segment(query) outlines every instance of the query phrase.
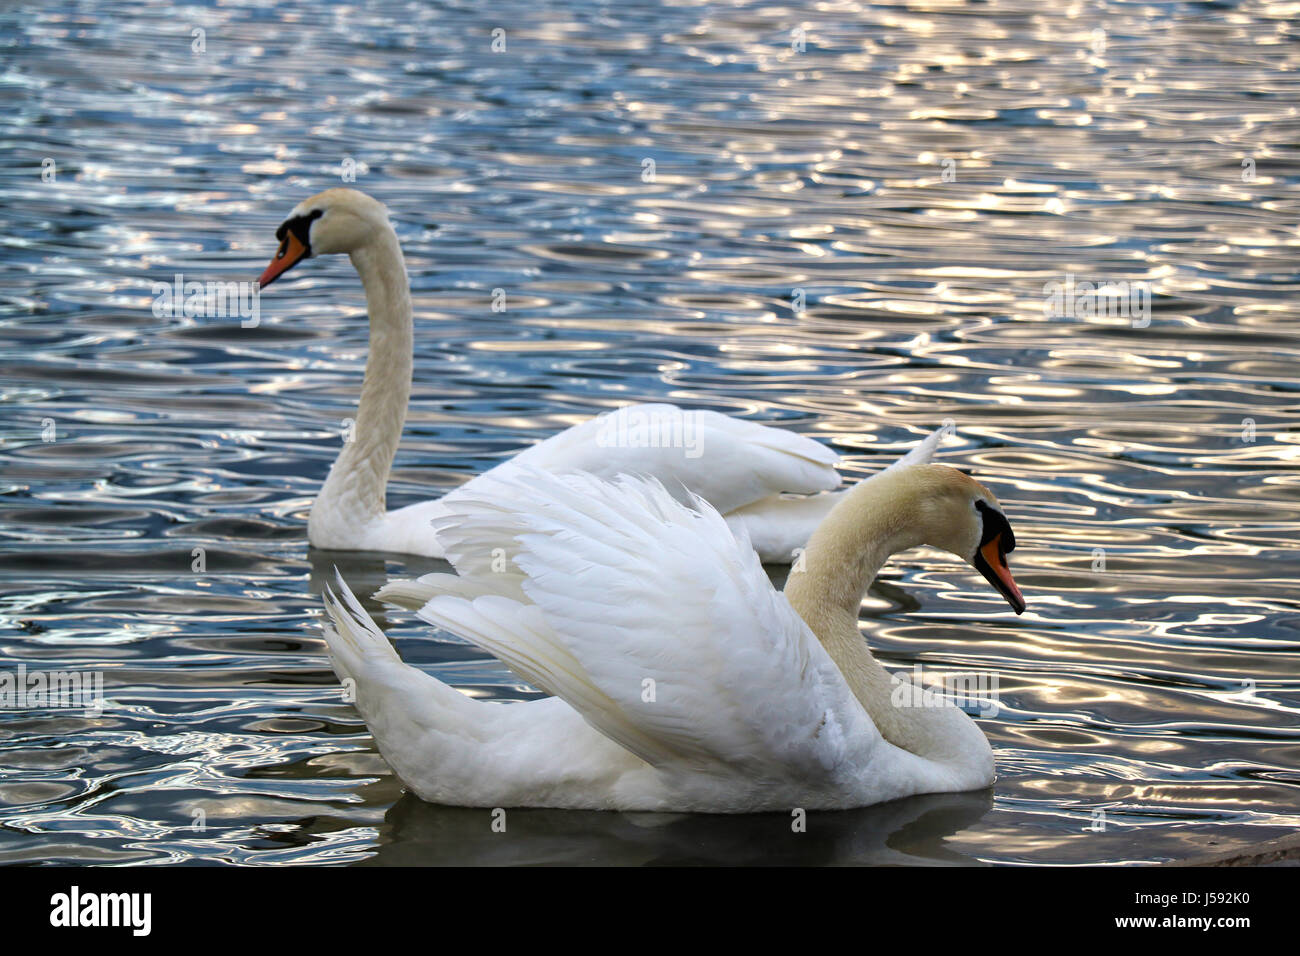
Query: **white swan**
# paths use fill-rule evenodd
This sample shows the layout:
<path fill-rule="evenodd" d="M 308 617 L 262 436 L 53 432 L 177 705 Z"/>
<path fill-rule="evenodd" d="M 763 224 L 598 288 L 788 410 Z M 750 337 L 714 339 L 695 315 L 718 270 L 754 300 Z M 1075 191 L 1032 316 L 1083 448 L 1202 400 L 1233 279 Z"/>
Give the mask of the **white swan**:
<path fill-rule="evenodd" d="M 1020 614 L 1025 604 L 1005 562 L 1015 540 L 995 497 L 978 482 L 946 466 L 900 464 L 856 485 L 818 527 L 782 593 L 775 592 L 743 534 L 737 536 L 705 501 L 688 509 L 651 480 L 532 473 L 484 483 L 437 523 L 457 572 L 392 583 L 376 595 L 482 647 L 551 697 L 524 703 L 479 703 L 404 662 L 339 578 L 341 599 L 327 591 L 325 635 L 336 674 L 349 686 L 383 756 L 404 783 L 426 801 L 469 806 L 720 812 L 851 808 L 924 792 L 952 792 L 988 787 L 995 777 L 991 748 L 976 724 L 959 709 L 890 676 L 873 658 L 858 629 L 859 604 L 878 570 L 891 554 L 924 543 L 950 551 L 976 566 Z M 502 542 L 513 542 L 511 561 L 503 567 L 491 553 Z"/>
<path fill-rule="evenodd" d="M 443 558 L 443 545 L 430 530 L 432 521 L 447 512 L 443 501 L 433 500 L 388 512 L 384 496 L 390 469 L 399 444 L 411 388 L 413 328 L 409 283 L 400 246 L 383 204 L 357 190 L 334 187 L 301 202 L 277 230 L 280 247 L 258 282 L 263 289 L 299 262 L 317 254 L 348 254 L 364 285 L 370 324 L 370 347 L 353 436 L 341 451 L 312 507 L 308 523 L 309 543 L 320 549 L 386 551 Z M 838 488 L 837 454 L 810 438 L 707 411 L 685 411 L 669 404 L 636 405 L 580 424 L 544 441 L 486 473 L 499 477 L 524 465 L 558 473 L 583 471 L 605 477 L 629 473 L 655 476 L 676 493 L 687 489 L 746 527 L 765 561 L 787 562 L 834 503 L 821 494 L 811 501 L 782 498 L 782 493 L 813 495 Z M 460 490 L 471 490 L 478 477 Z"/>

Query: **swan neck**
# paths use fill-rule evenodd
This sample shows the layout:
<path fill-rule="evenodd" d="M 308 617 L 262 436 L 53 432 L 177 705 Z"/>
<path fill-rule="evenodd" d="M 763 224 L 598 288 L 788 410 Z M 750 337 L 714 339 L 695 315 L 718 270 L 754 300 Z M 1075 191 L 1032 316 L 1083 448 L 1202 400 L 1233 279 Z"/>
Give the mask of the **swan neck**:
<path fill-rule="evenodd" d="M 883 473 L 860 483 L 841 500 L 814 532 L 800 560 L 792 569 L 783 593 L 820 641 L 885 739 L 916 753 L 925 736 L 917 727 L 918 712 L 899 709 L 890 703 L 894 680 L 873 656 L 857 625 L 861 603 L 879 570 L 893 554 L 921 544 L 925 538 L 918 491 L 907 481 L 907 468 L 894 473 Z"/>
<path fill-rule="evenodd" d="M 412 313 L 409 284 L 401 248 L 391 228 L 374 240 L 352 251 L 349 256 L 364 285 L 369 321 L 369 349 L 359 405 L 351 428 L 344 422 L 345 443 L 314 506 L 312 518 L 328 513 L 334 523 L 343 520 L 356 527 L 383 517 L 386 512 L 385 488 L 401 436 L 411 389 L 413 344 Z"/>
<path fill-rule="evenodd" d="M 893 554 L 921 544 L 926 538 L 919 505 L 920 492 L 908 481 L 909 469 L 901 469 L 896 473 L 884 472 L 862 482 L 844 494 L 815 530 L 789 578 L 784 592 L 798 611 L 803 606 L 816 615 L 828 610 L 851 615 L 856 622 L 862 600 L 881 568 Z"/>

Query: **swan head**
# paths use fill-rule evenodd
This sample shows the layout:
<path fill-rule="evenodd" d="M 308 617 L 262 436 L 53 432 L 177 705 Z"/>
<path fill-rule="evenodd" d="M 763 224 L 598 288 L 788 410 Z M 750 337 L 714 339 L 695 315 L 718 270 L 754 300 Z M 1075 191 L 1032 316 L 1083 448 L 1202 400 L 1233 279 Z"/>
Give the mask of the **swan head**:
<path fill-rule="evenodd" d="M 339 187 L 323 191 L 299 203 L 275 232 L 280 244 L 277 253 L 260 278 L 259 287 L 264 288 L 299 262 L 314 255 L 331 254 L 347 254 L 370 243 L 377 237 L 392 231 L 384 204 L 355 189 Z"/>
<path fill-rule="evenodd" d="M 924 543 L 947 550 L 971 565 L 1003 596 L 1018 615 L 1026 610 L 1026 602 L 1010 571 L 1006 556 L 1017 547 L 1014 533 L 996 496 L 982 484 L 961 471 L 944 465 L 930 464 L 917 467 L 919 482 L 927 493 L 917 497 L 922 510 L 921 525 L 926 530 Z"/>

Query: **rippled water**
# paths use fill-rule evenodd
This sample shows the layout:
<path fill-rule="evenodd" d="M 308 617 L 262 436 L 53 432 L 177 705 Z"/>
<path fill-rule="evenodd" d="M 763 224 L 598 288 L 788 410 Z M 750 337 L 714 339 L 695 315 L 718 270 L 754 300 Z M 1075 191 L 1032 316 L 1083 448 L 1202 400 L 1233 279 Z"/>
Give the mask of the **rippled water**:
<path fill-rule="evenodd" d="M 102 715 L 46 710 L 0 711 L 0 862 L 1083 862 L 1183 858 L 1300 826 L 1300 622 L 1292 585 L 1300 527 L 1297 423 L 1300 53 L 1295 3 L 762 3 L 530 3 L 198 4 L 175 11 L 131 3 L 17 5 L 0 12 L 3 245 L 0 642 L 5 668 L 102 670 L 111 702 Z M 338 556 L 308 553 L 304 518 L 354 408 L 367 339 L 361 288 L 345 259 L 313 259 L 263 297 L 261 323 L 153 316 L 154 281 L 256 278 L 274 248 L 273 229 L 297 201 L 338 181 L 349 158 L 360 186 L 390 205 L 408 257 L 417 314 L 415 392 L 389 504 L 437 495 L 560 427 L 628 401 L 664 399 L 784 424 L 835 445 L 852 475 L 867 474 L 948 417 L 959 427 L 945 460 L 972 469 L 999 493 L 1018 532 L 1014 566 L 1031 608 L 1017 620 L 969 569 L 936 552 L 911 552 L 888 565 L 864 611 L 864 630 L 888 667 L 999 674 L 1001 712 L 980 722 L 998 754 L 996 789 L 812 817 L 803 835 L 783 815 L 730 818 L 515 811 L 507 835 L 491 833 L 486 811 L 431 807 L 400 791 L 325 662 L 313 595 Z M 532 696 L 497 663 L 392 614 L 380 617 L 406 659 L 485 698 Z M 1065 278 L 1149 284 L 1150 325 L 1121 316 L 1045 315 L 1044 287 Z M 358 592 L 436 563 L 357 554 L 341 564 Z M 508 311 L 491 311 L 492 289 L 507 290 Z"/>

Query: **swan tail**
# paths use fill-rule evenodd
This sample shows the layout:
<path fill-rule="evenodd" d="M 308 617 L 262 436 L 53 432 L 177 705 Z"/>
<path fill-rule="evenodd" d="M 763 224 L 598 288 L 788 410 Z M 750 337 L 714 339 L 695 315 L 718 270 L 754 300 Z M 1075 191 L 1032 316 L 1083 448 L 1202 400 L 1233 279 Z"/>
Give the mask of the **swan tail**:
<path fill-rule="evenodd" d="M 354 705 L 366 723 L 382 756 L 401 780 L 427 800 L 476 803 L 481 774 L 492 775 L 488 751 L 484 745 L 496 735 L 493 713 L 427 673 L 402 662 L 394 648 L 340 576 L 335 588 L 327 588 L 323 597 L 326 615 L 323 629 L 334 668 L 345 687 L 344 701 Z"/>
<path fill-rule="evenodd" d="M 725 515 L 728 524 L 737 535 L 745 533 L 764 563 L 789 564 L 796 562 L 800 552 L 817 527 L 849 491 L 834 491 L 797 498 L 780 495 L 771 495 Z M 929 463 L 948 432 L 942 428 L 933 432 L 879 474 L 903 467 Z"/>
<path fill-rule="evenodd" d="M 885 470 L 929 463 L 946 436 L 950 431 L 946 426 L 933 432 L 891 465 Z"/>
<path fill-rule="evenodd" d="M 336 674 L 343 680 L 359 680 L 369 664 L 380 661 L 400 663 L 400 659 L 391 643 L 363 608 L 337 570 L 335 570 L 338 593 L 327 585 L 323 597 L 324 608 L 328 619 L 322 628 Z"/>

